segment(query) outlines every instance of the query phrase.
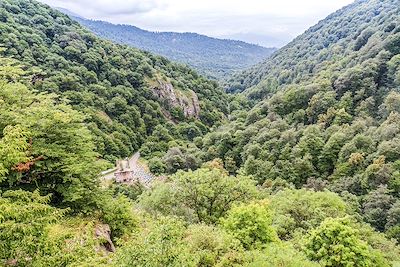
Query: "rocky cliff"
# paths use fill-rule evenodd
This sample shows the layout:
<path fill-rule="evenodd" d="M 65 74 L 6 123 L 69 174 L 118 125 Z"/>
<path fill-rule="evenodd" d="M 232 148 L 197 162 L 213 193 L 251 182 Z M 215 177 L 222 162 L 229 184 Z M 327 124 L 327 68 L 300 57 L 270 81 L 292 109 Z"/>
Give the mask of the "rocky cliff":
<path fill-rule="evenodd" d="M 195 92 L 191 90 L 186 90 L 184 91 L 176 89 L 171 83 L 158 79 L 156 83 L 151 85 L 151 89 L 154 95 L 158 98 L 169 108 L 181 108 L 183 112 L 185 117 L 193 117 L 198 118 L 200 113 L 200 106 L 198 98 Z"/>

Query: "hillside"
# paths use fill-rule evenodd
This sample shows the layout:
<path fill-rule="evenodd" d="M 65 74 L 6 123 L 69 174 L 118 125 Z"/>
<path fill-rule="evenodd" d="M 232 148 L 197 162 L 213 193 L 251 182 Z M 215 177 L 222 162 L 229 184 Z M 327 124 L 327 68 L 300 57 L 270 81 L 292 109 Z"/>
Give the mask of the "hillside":
<path fill-rule="evenodd" d="M 338 11 L 308 30 L 265 62 L 236 77 L 240 85 L 230 87 L 232 91 L 244 91 L 230 102 L 230 122 L 209 133 L 202 138 L 197 138 L 190 148 L 195 157 L 204 163 L 218 158 L 229 173 L 250 175 L 257 180 L 258 185 L 273 191 L 285 188 L 304 188 L 320 191 L 328 190 L 337 193 L 358 207 L 357 214 L 376 229 L 394 238 L 399 238 L 400 219 L 398 215 L 400 170 L 400 54 L 400 7 L 397 1 L 388 0 L 382 1 L 369 0 L 356 2 Z M 160 171 L 156 166 L 165 166 L 161 170 L 167 173 L 173 173 L 180 168 L 175 168 L 178 154 L 173 148 L 163 156 L 148 154 L 151 170 Z"/>
<path fill-rule="evenodd" d="M 11 1 L 1 0 L 0 46 L 4 48 L 4 56 L 19 60 L 33 75 L 32 84 L 37 91 L 54 93 L 67 99 L 74 108 L 85 113 L 91 130 L 95 133 L 98 152 L 104 157 L 112 161 L 117 157 L 125 157 L 138 150 L 157 125 L 168 125 L 170 130 L 178 128 L 181 121 L 186 127 L 198 132 L 204 132 L 215 123 L 219 123 L 226 112 L 226 97 L 216 83 L 207 80 L 185 66 L 172 63 L 164 58 L 126 46 L 115 44 L 97 37 L 62 13 L 49 7 L 34 1 Z"/>
<path fill-rule="evenodd" d="M 397 1 L 358 1 L 339 10 L 309 29 L 286 46 L 281 49 L 270 58 L 258 65 L 234 77 L 227 85 L 228 91 L 235 92 L 246 90 L 254 93 L 254 98 L 261 98 L 268 93 L 275 92 L 277 87 L 282 85 L 307 81 L 336 63 L 336 67 L 344 69 L 367 60 L 376 53 L 379 47 L 377 43 L 391 35 L 399 22 L 398 14 L 399 10 Z"/>
<path fill-rule="evenodd" d="M 0 266 L 19 267 L 97 266 L 102 267 L 228 266 L 341 267 L 395 267 L 400 265 L 400 29 L 398 1 L 358 1 L 322 21 L 312 34 L 308 30 L 309 46 L 303 44 L 305 36 L 300 36 L 287 47 L 303 47 L 303 51 L 287 55 L 285 61 L 296 67 L 287 71 L 293 79 L 268 81 L 288 63 L 277 64 L 276 69 L 267 62 L 255 68 L 265 70 L 259 80 L 247 80 L 253 87 L 234 95 L 226 95 L 215 83 L 205 79 L 186 67 L 172 63 L 167 59 L 98 38 L 61 13 L 33 0 L 0 0 Z M 300 71 L 303 63 L 326 48 L 310 45 L 326 32 L 363 32 L 373 25 L 374 31 L 339 46 L 328 44 L 323 57 L 316 60 L 318 68 Z M 101 173 L 116 158 L 121 158 L 117 168 Z M 150 176 L 145 182 L 130 174 L 129 170 Z M 111 176 L 115 171 L 121 179 Z"/>
<path fill-rule="evenodd" d="M 213 78 L 223 78 L 237 71 L 245 69 L 269 57 L 276 49 L 274 48 L 267 48 L 239 41 L 212 38 L 207 36 L 194 33 L 152 32 L 144 30 L 134 26 L 126 25 L 117 25 L 102 21 L 96 21 L 70 15 L 72 18 L 98 35 L 105 38 L 121 44 L 125 44 L 164 56 L 171 60 L 187 64 L 206 76 Z"/>
<path fill-rule="evenodd" d="M 230 89 L 241 91 L 255 104 L 249 111 L 240 109 L 231 113 L 231 122 L 197 142 L 201 157 L 205 161 L 220 157 L 231 174 L 237 172 L 255 176 L 259 184 L 271 189 L 283 187 L 311 188 L 317 191 L 326 190 L 336 192 L 346 198 L 352 198 L 361 217 L 378 230 L 398 239 L 400 216 L 392 217 L 399 204 L 400 152 L 400 7 L 397 1 L 388 0 L 382 1 L 369 0 L 355 2 L 328 17 L 276 53 L 271 59 L 236 77 L 237 84 Z"/>

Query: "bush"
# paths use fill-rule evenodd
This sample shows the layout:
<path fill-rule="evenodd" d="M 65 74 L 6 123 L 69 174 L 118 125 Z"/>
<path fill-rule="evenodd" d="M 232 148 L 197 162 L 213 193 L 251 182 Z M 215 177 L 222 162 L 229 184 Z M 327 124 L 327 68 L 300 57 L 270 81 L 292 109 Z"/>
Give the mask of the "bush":
<path fill-rule="evenodd" d="M 305 251 L 309 259 L 320 262 L 324 266 L 389 266 L 380 253 L 369 247 L 367 243 L 361 240 L 358 230 L 352 227 L 350 219 L 346 218 L 339 218 L 333 219 L 329 218 L 322 222 L 321 225 L 312 231 L 306 242 L 306 249 Z"/>
<path fill-rule="evenodd" d="M 149 160 L 149 166 L 150 172 L 156 175 L 159 175 L 165 173 L 167 167 L 166 164 L 159 158 L 155 157 Z"/>
<path fill-rule="evenodd" d="M 102 220 L 110 226 L 112 233 L 112 238 L 119 238 L 126 234 L 132 234 L 137 227 L 138 220 L 133 211 L 133 204 L 126 196 L 120 195 L 114 198 L 111 196 L 106 194 L 100 202 L 101 216 Z"/>
<path fill-rule="evenodd" d="M 73 267 L 88 266 L 104 267 L 109 266 L 111 258 L 104 245 L 108 242 L 102 238 L 95 235 L 96 228 L 100 226 L 101 224 L 98 220 L 91 218 L 78 217 L 68 218 L 58 223 L 50 226 L 42 237 L 42 243 L 41 250 L 37 251 L 37 259 L 33 262 L 32 266 L 38 267 L 57 266 L 69 266 Z"/>
<path fill-rule="evenodd" d="M 247 262 L 242 266 L 249 267 L 277 266 L 284 267 L 316 267 L 320 266 L 318 263 L 308 260 L 305 255 L 297 251 L 292 247 L 288 244 L 280 243 L 269 243 L 263 250 L 259 251 L 251 251 L 247 256 Z"/>
<path fill-rule="evenodd" d="M 260 202 L 252 202 L 248 204 L 242 204 L 234 207 L 228 211 L 226 218 L 221 220 L 222 227 L 225 229 L 241 242 L 246 249 L 259 248 L 270 242 L 279 241 L 275 231 L 272 227 L 272 215 L 269 207 L 269 203 L 265 201 Z"/>
<path fill-rule="evenodd" d="M 331 217 L 333 218 L 346 216 L 348 207 L 339 195 L 328 191 L 316 192 L 304 189 L 300 190 L 287 190 L 279 192 L 271 197 L 271 207 L 275 214 L 274 219 L 274 224 L 277 228 L 278 234 L 281 238 L 287 240 L 293 237 L 295 232 L 301 232 L 303 233 L 317 226 L 325 219 Z"/>
<path fill-rule="evenodd" d="M 115 266 L 126 267 L 134 266 L 141 267 L 150 266 L 154 267 L 175 266 L 195 266 L 193 263 L 193 256 L 188 253 L 187 247 L 182 241 L 184 234 L 185 228 L 182 222 L 171 218 L 161 218 L 151 224 L 145 229 L 143 229 L 130 239 L 121 249 L 117 251 Z"/>
<path fill-rule="evenodd" d="M 196 266 L 211 267 L 223 264 L 231 266 L 236 263 L 237 258 L 243 257 L 243 249 L 240 242 L 224 231 L 215 227 L 201 224 L 199 225 L 191 225 L 186 232 L 184 241 L 188 248 L 188 252 L 193 255 Z"/>
<path fill-rule="evenodd" d="M 191 222 L 199 222 L 212 224 L 218 222 L 219 218 L 225 215 L 225 214 L 233 204 L 239 203 L 253 199 L 258 193 L 253 181 L 249 177 L 241 176 L 234 177 L 228 175 L 225 171 L 218 169 L 208 169 L 204 168 L 199 170 L 185 172 L 181 171 L 170 177 L 170 182 L 157 184 L 146 194 L 142 196 L 139 203 L 148 211 L 155 213 L 160 212 L 165 215 L 171 215 L 180 216 Z"/>
<path fill-rule="evenodd" d="M 48 226 L 57 222 L 63 215 L 64 211 L 49 206 L 50 196 L 42 196 L 36 191 L 33 193 L 21 190 L 15 191 L 7 191 L 1 194 L 0 199 L 0 262 L 3 261 L 2 264 L 15 262 L 16 266 L 25 266 L 30 264 L 36 257 L 41 245 L 41 238 L 44 234 Z"/>
<path fill-rule="evenodd" d="M 130 184 L 124 184 L 114 183 L 112 187 L 114 197 L 115 197 L 122 194 L 128 198 L 133 201 L 136 201 L 141 194 L 146 190 L 144 186 L 140 183 Z"/>

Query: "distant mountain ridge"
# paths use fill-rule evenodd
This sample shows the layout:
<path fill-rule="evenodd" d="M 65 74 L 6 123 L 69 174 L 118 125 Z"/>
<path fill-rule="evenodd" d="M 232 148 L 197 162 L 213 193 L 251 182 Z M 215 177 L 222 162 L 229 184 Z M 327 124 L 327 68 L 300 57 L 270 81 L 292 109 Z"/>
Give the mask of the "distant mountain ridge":
<path fill-rule="evenodd" d="M 66 14 L 96 34 L 100 36 L 115 42 L 128 45 L 164 56 L 175 61 L 187 64 L 196 69 L 201 73 L 212 78 L 222 78 L 237 71 L 243 70 L 263 61 L 275 52 L 277 48 L 266 48 L 261 46 L 240 41 L 214 38 L 195 33 L 157 32 L 147 31 L 131 25 L 115 24 L 103 21 L 85 19 L 80 16 L 62 8 L 57 8 L 62 12 Z"/>
<path fill-rule="evenodd" d="M 83 17 L 78 14 L 71 11 L 65 8 L 60 7 L 56 7 L 54 8 L 61 12 L 71 17 L 84 19 Z"/>

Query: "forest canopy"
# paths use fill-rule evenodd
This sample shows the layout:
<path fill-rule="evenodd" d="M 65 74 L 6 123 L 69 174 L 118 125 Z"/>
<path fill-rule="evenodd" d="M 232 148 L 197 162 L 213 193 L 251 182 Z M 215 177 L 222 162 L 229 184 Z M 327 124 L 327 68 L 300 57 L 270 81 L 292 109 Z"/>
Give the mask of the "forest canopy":
<path fill-rule="evenodd" d="M 164 58 L 126 46 L 114 44 L 99 38 L 62 13 L 35 1 L 15 0 L 1 0 L 0 5 L 0 46 L 4 48 L 4 56 L 19 59 L 26 69 L 33 74 L 31 83 L 34 89 L 43 92 L 54 93 L 68 100 L 75 110 L 79 110 L 87 115 L 85 120 L 95 137 L 97 151 L 107 159 L 113 161 L 117 158 L 128 156 L 139 149 L 156 126 L 173 122 L 168 127 L 175 129 L 181 121 L 192 125 L 196 122 L 205 129 L 221 121 L 227 112 L 226 97 L 216 83 L 205 79 L 194 71 L 184 66 L 171 62 Z M 155 93 L 166 88 L 173 88 L 177 99 L 171 102 Z M 184 115 L 185 108 L 191 110 L 196 109 L 191 115 Z M 195 105 L 186 108 L 187 104 L 176 104 L 193 101 Z"/>
<path fill-rule="evenodd" d="M 398 266 L 400 257 L 400 42 L 399 8 L 397 1 L 359 1 L 333 14 L 297 38 L 268 61 L 238 77 L 246 77 L 234 91 L 245 91 L 229 96 L 216 84 L 186 67 L 172 63 L 162 57 L 100 39 L 59 12 L 32 0 L 0 0 L 0 186 L 0 265 L 5 266 L 269 266 L 367 266 L 375 267 Z M 118 183 L 99 174 L 116 159 L 126 157 L 138 151 L 141 163 L 155 176 L 151 183 Z"/>

